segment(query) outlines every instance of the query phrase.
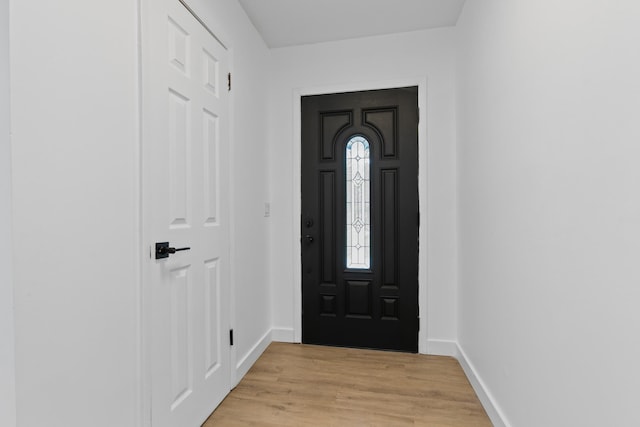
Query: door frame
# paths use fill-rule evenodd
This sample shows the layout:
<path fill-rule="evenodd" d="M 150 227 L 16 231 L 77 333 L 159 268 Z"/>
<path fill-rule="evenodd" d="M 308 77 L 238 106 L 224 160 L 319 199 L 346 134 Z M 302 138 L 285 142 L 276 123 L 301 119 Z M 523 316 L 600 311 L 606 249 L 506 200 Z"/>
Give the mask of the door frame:
<path fill-rule="evenodd" d="M 145 176 L 145 155 L 152 143 L 148 129 L 154 125 L 147 122 L 149 104 L 147 82 L 143 75 L 149 68 L 148 46 L 151 42 L 147 20 L 149 12 L 154 6 L 153 0 L 136 0 L 138 28 L 137 94 L 138 108 L 137 114 L 138 134 L 138 143 L 137 158 L 138 162 L 136 195 L 140 201 L 136 214 L 139 226 L 137 240 L 139 251 L 138 323 L 137 328 L 138 339 L 136 364 L 139 377 L 137 382 L 138 412 L 136 417 L 138 424 L 143 427 L 152 427 L 151 411 L 152 407 L 151 338 L 152 330 L 152 288 L 151 271 L 154 266 L 153 253 L 153 236 L 150 229 L 149 212 L 149 196 L 145 189 L 151 185 Z M 236 255 L 233 243 L 236 228 L 235 215 L 234 180 L 231 168 L 226 183 L 229 189 L 229 238 L 230 242 L 229 255 L 229 321 L 231 330 L 236 328 L 236 299 L 234 262 Z M 227 49 L 228 71 L 233 75 L 234 69 L 234 50 L 229 37 L 224 31 L 207 22 L 189 0 L 175 0 L 180 3 L 204 25 L 207 30 L 214 29 L 213 37 Z M 234 107 L 235 103 L 234 91 L 228 91 L 228 125 L 229 161 L 233 165 L 235 157 Z M 236 346 L 230 346 L 230 391 L 238 384 L 237 357 Z"/>
<path fill-rule="evenodd" d="M 428 285 L 427 281 L 428 261 L 427 253 L 428 249 L 427 232 L 428 227 L 427 204 L 427 164 L 428 156 L 427 123 L 427 77 L 420 77 L 330 85 L 293 89 L 293 114 L 292 163 L 293 211 L 292 232 L 294 249 L 292 263 L 293 303 L 293 342 L 300 343 L 302 339 L 302 247 L 300 237 L 302 208 L 301 203 L 301 146 L 302 142 L 301 111 L 301 100 L 302 96 L 331 94 L 336 93 L 397 88 L 412 86 L 418 86 L 419 123 L 418 128 L 418 189 L 420 220 L 418 231 L 419 239 L 418 284 L 418 304 L 420 315 L 420 327 L 418 335 L 418 353 L 427 355 L 427 317 Z"/>

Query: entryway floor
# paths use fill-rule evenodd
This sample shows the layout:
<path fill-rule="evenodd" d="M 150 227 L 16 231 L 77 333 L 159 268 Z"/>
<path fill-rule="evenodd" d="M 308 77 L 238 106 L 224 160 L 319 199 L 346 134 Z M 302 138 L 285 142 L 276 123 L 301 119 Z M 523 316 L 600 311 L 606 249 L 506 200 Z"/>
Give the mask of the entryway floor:
<path fill-rule="evenodd" d="M 463 427 L 492 425 L 459 364 L 454 358 L 380 351 L 281 343 L 272 343 L 240 383 L 227 397 L 202 427 L 226 426 L 381 426 L 438 426 Z"/>

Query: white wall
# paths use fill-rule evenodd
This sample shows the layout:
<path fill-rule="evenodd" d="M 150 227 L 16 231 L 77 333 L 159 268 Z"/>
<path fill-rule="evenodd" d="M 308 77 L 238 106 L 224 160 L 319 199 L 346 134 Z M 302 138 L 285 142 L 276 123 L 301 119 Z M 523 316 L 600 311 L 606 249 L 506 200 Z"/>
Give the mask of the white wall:
<path fill-rule="evenodd" d="M 544 0 L 514 1 L 486 0 L 467 2 L 458 26 L 461 38 L 458 87 L 460 280 L 459 297 L 459 337 L 461 346 L 507 420 L 512 426 L 640 426 L 638 398 L 640 347 L 640 261 L 640 142 L 640 48 L 640 3 L 633 0 Z"/>
<path fill-rule="evenodd" d="M 76 1 L 63 5 L 44 2 L 13 2 L 11 43 L 14 149 L 13 169 L 16 308 L 17 397 L 18 425 L 131 426 L 140 423 L 139 321 L 139 216 L 137 12 L 136 2 L 118 0 L 99 5 Z M 265 133 L 268 68 L 268 51 L 236 0 L 209 2 L 194 0 L 192 6 L 232 50 L 234 87 L 232 92 L 233 142 L 232 174 L 234 227 L 232 278 L 235 286 L 236 352 L 240 377 L 269 340 L 270 318 L 267 248 L 268 224 L 263 215 L 263 204 L 268 197 Z M 10 329 L 2 328 L 3 346 L 10 341 Z M 2 202 L 8 197 L 2 189 Z M 2 150 L 8 149 L 3 138 Z"/>
<path fill-rule="evenodd" d="M 264 217 L 264 202 L 269 199 L 268 174 L 267 113 L 268 109 L 267 94 L 270 76 L 269 50 L 236 0 L 228 0 L 212 2 L 205 0 L 192 0 L 188 3 L 230 49 L 232 53 L 232 153 L 231 177 L 232 181 L 232 279 L 235 292 L 235 323 L 234 327 L 235 353 L 238 366 L 237 381 L 246 372 L 265 345 L 270 342 L 270 326 L 269 283 L 268 235 L 269 219 Z"/>
<path fill-rule="evenodd" d="M 454 50 L 452 29 L 439 29 L 386 36 L 277 49 L 273 50 L 273 79 L 270 92 L 269 140 L 270 144 L 269 162 L 275 167 L 271 170 L 272 200 L 272 220 L 270 254 L 273 313 L 273 323 L 278 339 L 294 340 L 294 329 L 300 321 L 294 307 L 295 287 L 299 272 L 291 266 L 299 260 L 299 231 L 294 229 L 299 222 L 299 194 L 294 194 L 300 179 L 293 162 L 299 162 L 293 153 L 299 152 L 299 140 L 294 137 L 294 93 L 325 88 L 361 89 L 370 84 L 393 81 L 427 81 L 427 111 L 422 113 L 427 119 L 427 146 L 421 150 L 420 175 L 421 186 L 426 189 L 427 199 L 421 199 L 422 222 L 421 233 L 420 273 L 421 289 L 427 289 L 428 307 L 421 307 L 421 316 L 426 316 L 428 330 L 421 330 L 421 339 L 424 344 L 429 337 L 432 351 L 448 351 L 446 344 L 456 336 L 455 195 Z"/>
<path fill-rule="evenodd" d="M 17 418 L 19 426 L 132 426 L 137 424 L 138 386 L 137 358 L 139 338 L 137 334 L 138 290 L 138 210 L 137 55 L 137 30 L 136 3 L 129 0 L 102 2 L 11 1 L 11 88 L 12 92 L 14 247 Z"/>
<path fill-rule="evenodd" d="M 10 427 L 15 425 L 15 361 L 13 290 L 11 226 L 11 162 L 10 129 L 10 90 L 9 67 L 9 0 L 1 0 L 0 5 L 0 425 Z"/>

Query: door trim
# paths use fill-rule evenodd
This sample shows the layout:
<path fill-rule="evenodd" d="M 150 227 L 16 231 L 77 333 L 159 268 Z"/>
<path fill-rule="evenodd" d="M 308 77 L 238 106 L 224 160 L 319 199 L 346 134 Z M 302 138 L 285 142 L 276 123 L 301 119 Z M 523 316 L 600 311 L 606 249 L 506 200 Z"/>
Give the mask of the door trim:
<path fill-rule="evenodd" d="M 418 232 L 420 237 L 419 244 L 418 279 L 418 304 L 420 311 L 420 329 L 418 335 L 418 353 L 427 355 L 427 317 L 428 285 L 427 281 L 428 261 L 427 253 L 428 249 L 427 234 L 428 224 L 427 211 L 427 158 L 428 154 L 427 137 L 427 76 L 424 77 L 408 78 L 337 85 L 319 86 L 304 88 L 298 88 L 293 91 L 293 112 L 292 163 L 293 211 L 292 232 L 294 249 L 292 263 L 293 303 L 293 342 L 300 343 L 302 336 L 302 269 L 300 232 L 301 228 L 301 145 L 302 141 L 301 132 L 301 98 L 305 96 L 370 90 L 389 89 L 412 86 L 418 86 L 418 105 L 420 109 L 418 131 L 418 180 L 419 208 L 421 216 Z"/>

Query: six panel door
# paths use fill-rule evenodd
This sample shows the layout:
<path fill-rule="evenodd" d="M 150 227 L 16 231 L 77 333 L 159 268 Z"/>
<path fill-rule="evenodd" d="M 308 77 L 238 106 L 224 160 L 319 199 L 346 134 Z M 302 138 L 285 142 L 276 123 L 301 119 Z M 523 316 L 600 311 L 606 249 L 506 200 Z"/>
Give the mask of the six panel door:
<path fill-rule="evenodd" d="M 231 375 L 229 333 L 229 197 L 227 185 L 229 151 L 228 138 L 229 107 L 227 86 L 228 52 L 188 10 L 176 0 L 145 1 L 143 12 L 143 184 L 145 235 L 151 248 L 149 273 L 148 336 L 150 341 L 151 401 L 152 426 L 157 427 L 199 426 L 229 392 Z M 154 242 L 167 242 L 174 248 L 189 247 L 165 258 L 154 259 Z"/>

